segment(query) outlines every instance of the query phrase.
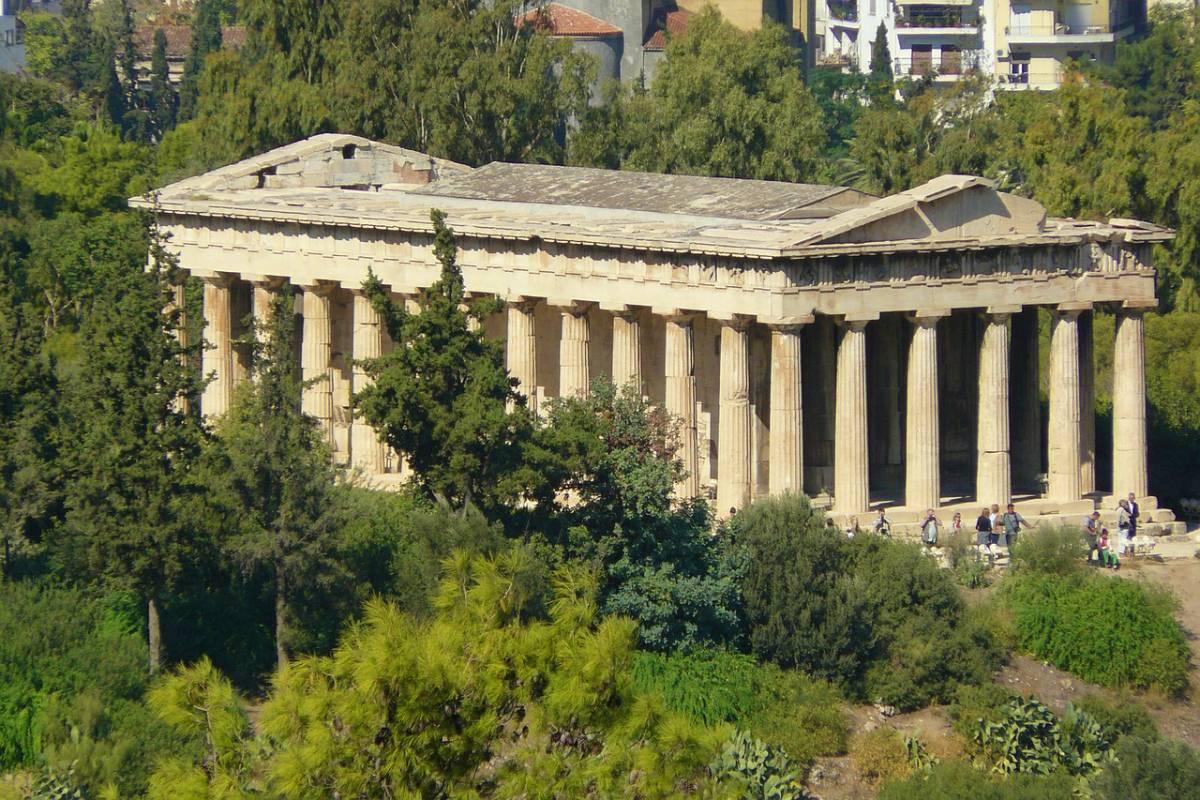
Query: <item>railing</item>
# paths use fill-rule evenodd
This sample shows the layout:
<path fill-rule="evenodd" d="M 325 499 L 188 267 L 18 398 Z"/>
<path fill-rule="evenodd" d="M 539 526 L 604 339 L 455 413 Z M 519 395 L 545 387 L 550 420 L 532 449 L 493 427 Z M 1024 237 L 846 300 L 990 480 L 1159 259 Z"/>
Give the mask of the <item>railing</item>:
<path fill-rule="evenodd" d="M 997 66 L 997 76 L 998 85 L 1002 88 L 1018 89 L 1033 86 L 1056 86 L 1062 84 L 1062 70 L 1057 67 L 1039 67 L 1026 70 L 1014 69 L 1012 65 L 1002 63 Z"/>
<path fill-rule="evenodd" d="M 858 11 L 856 3 L 836 0 L 829 0 L 828 5 L 831 18 L 836 21 L 858 22 Z"/>
<path fill-rule="evenodd" d="M 857 59 L 854 51 L 844 53 L 839 51 L 831 53 L 818 53 L 815 58 L 816 66 L 848 68 L 855 66 Z"/>
<path fill-rule="evenodd" d="M 1116 32 L 1114 27 L 1106 24 L 1094 25 L 1081 25 L 1071 26 L 1061 22 L 1056 22 L 1052 24 L 1035 24 L 1031 23 L 1006 26 L 1006 35 L 1011 36 L 1075 36 L 1109 34 Z"/>
<path fill-rule="evenodd" d="M 941 76 L 955 77 L 971 73 L 979 70 L 982 59 L 981 53 L 976 50 L 967 50 L 963 51 L 943 51 L 939 54 L 935 53 L 930 59 L 914 58 L 910 55 L 894 58 L 894 74 L 898 76 L 905 75 L 913 77 Z"/>
<path fill-rule="evenodd" d="M 935 15 L 898 16 L 895 20 L 896 28 L 938 28 L 961 29 L 978 29 L 980 24 L 978 19 L 965 19 L 956 14 Z"/>

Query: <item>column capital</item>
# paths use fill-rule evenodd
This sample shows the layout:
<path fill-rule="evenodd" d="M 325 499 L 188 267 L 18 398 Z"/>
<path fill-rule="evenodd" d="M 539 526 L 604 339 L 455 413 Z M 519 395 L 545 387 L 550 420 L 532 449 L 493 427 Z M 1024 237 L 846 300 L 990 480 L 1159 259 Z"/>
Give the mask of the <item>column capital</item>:
<path fill-rule="evenodd" d="M 191 276 L 199 278 L 206 283 L 221 288 L 227 288 L 239 277 L 238 273 L 210 271 L 193 271 Z"/>
<path fill-rule="evenodd" d="M 585 314 L 589 309 L 595 305 L 593 302 L 562 298 L 548 298 L 546 301 L 547 305 L 559 309 L 562 313 L 577 316 Z"/>
<path fill-rule="evenodd" d="M 323 280 L 312 280 L 298 284 L 303 291 L 307 293 L 312 293 L 319 296 L 327 296 L 331 294 L 341 286 L 338 282 Z"/>
<path fill-rule="evenodd" d="M 1158 309 L 1158 301 L 1151 298 L 1149 299 L 1137 299 L 1125 300 L 1118 308 L 1119 313 L 1131 314 L 1132 313 L 1141 313 L 1147 311 L 1152 311 Z"/>
<path fill-rule="evenodd" d="M 538 304 L 544 301 L 543 297 L 518 294 L 511 294 L 503 299 L 506 305 L 518 308 L 525 311 L 530 311 Z"/>
<path fill-rule="evenodd" d="M 596 304 L 599 309 L 610 313 L 617 317 L 628 318 L 636 316 L 639 312 L 641 307 L 620 303 L 600 302 Z"/>
<path fill-rule="evenodd" d="M 932 328 L 943 318 L 950 316 L 950 309 L 919 309 L 905 314 L 909 322 L 921 327 L 928 328 Z"/>
<path fill-rule="evenodd" d="M 260 274 L 242 272 L 240 275 L 241 280 L 248 282 L 257 287 L 269 289 L 279 289 L 288 283 L 288 278 L 280 276 L 271 276 Z"/>
<path fill-rule="evenodd" d="M 992 317 L 998 321 L 1006 321 L 1012 316 L 1020 313 L 1024 308 L 1020 305 L 996 305 L 986 307 L 983 313 L 986 316 Z"/>
<path fill-rule="evenodd" d="M 740 331 L 746 330 L 754 321 L 754 316 L 740 313 L 724 311 L 707 311 L 708 318 L 717 321 L 724 327 L 730 327 Z"/>
<path fill-rule="evenodd" d="M 767 317 L 761 316 L 758 318 L 759 322 L 765 325 L 773 331 L 778 331 L 788 333 L 798 333 L 806 325 L 812 324 L 815 320 L 815 316 L 811 314 L 803 316 L 779 317 Z"/>
<path fill-rule="evenodd" d="M 1056 313 L 1062 316 L 1074 319 L 1080 314 L 1092 310 L 1093 303 L 1089 302 L 1069 302 L 1058 304 L 1054 309 Z"/>

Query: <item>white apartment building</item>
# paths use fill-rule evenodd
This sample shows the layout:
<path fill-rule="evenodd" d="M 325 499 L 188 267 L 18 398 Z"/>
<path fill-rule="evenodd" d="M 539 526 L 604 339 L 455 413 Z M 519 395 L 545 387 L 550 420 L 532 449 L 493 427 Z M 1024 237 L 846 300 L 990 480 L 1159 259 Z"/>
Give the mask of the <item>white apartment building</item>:
<path fill-rule="evenodd" d="M 16 72 L 24 68 L 25 62 L 24 27 L 17 17 L 17 0 L 0 0 L 0 72 Z"/>
<path fill-rule="evenodd" d="M 1001 89 L 1053 89 L 1060 85 L 1069 60 L 1112 60 L 1116 42 L 1133 34 L 1145 21 L 1145 0 L 1096 0 L 1092 2 L 1067 2 L 1063 0 L 819 0 L 813 44 L 818 65 L 869 71 L 873 43 L 882 22 L 886 29 L 893 73 L 897 79 L 931 77 L 936 82 L 952 82 L 973 71 L 995 77 Z"/>

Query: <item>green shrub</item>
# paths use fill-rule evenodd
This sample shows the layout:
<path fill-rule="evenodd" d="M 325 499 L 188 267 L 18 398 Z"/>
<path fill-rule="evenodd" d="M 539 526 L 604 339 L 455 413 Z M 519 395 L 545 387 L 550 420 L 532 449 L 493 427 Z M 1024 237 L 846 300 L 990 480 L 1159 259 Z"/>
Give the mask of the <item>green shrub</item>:
<path fill-rule="evenodd" d="M 785 496 L 754 503 L 737 516 L 736 534 L 750 557 L 742 590 L 751 648 L 760 659 L 795 668 L 834 682 L 854 698 L 883 702 L 906 710 L 949 698 L 959 683 L 984 681 L 1006 655 L 988 628 L 971 623 L 952 577 L 914 546 L 875 536 L 848 538 L 826 529 L 822 518 L 803 497 Z"/>
<path fill-rule="evenodd" d="M 641 693 L 658 693 L 671 710 L 683 713 L 704 724 L 713 725 L 723 722 L 735 722 L 759 710 L 764 704 L 760 694 L 762 688 L 758 665 L 751 656 L 714 650 L 698 650 L 689 653 L 671 654 L 640 652 L 636 654 L 633 664 L 634 687 Z"/>
<path fill-rule="evenodd" d="M 1084 712 L 1069 708 L 1065 718 L 1060 721 L 1049 708 L 1035 699 L 1014 698 L 1005 706 L 1000 720 L 980 720 L 974 725 L 970 741 L 979 761 L 1001 774 L 1027 774 L 1046 775 L 1056 771 L 1064 771 L 1072 775 L 1088 776 L 1110 760 L 1111 739 L 1096 721 Z"/>
<path fill-rule="evenodd" d="M 1091 780 L 1090 785 L 1095 800 L 1194 800 L 1200 792 L 1200 752 L 1180 742 L 1168 740 L 1149 741 L 1135 736 L 1125 736 L 1115 747 L 1116 761 Z"/>
<path fill-rule="evenodd" d="M 903 735 L 891 728 L 877 728 L 868 732 L 855 736 L 851 743 L 850 756 L 852 762 L 864 780 L 875 783 L 906 777 L 911 773 L 908 748 Z"/>
<path fill-rule="evenodd" d="M 1001 589 L 1003 599 L 1013 611 L 1020 647 L 1088 681 L 1112 687 L 1158 688 L 1168 692 L 1180 692 L 1186 685 L 1191 658 L 1182 629 L 1174 618 L 1175 600 L 1164 590 L 1129 580 L 1085 573 L 1067 576 L 1027 573 L 1013 576 Z"/>
<path fill-rule="evenodd" d="M 1014 696 L 1001 686 L 994 683 L 988 683 L 976 686 L 966 685 L 958 687 L 954 701 L 947 709 L 953 728 L 970 746 L 973 733 L 978 726 L 984 723 L 996 723 L 1004 718 L 1006 708 Z"/>
<path fill-rule="evenodd" d="M 735 723 L 771 747 L 784 751 L 799 769 L 807 770 L 818 756 L 845 753 L 847 733 L 842 697 L 832 685 L 793 670 L 784 670 L 772 664 L 760 665 L 750 656 L 714 650 L 698 650 L 687 653 L 666 654 L 638 652 L 633 661 L 634 688 L 640 693 L 654 693 L 661 697 L 668 708 L 709 725 L 725 722 Z"/>
<path fill-rule="evenodd" d="M 966 588 L 981 588 L 991 584 L 991 566 L 976 548 L 976 535 L 974 531 L 962 530 L 948 537 L 944 547 L 948 562 L 957 582 Z"/>
<path fill-rule="evenodd" d="M 917 774 L 906 779 L 885 784 L 879 795 L 879 800 L 1074 800 L 1075 782 L 1067 776 L 1059 774 L 1050 776 L 1016 775 L 1005 778 L 993 776 L 962 762 L 944 762 L 933 766 L 927 775 Z"/>
<path fill-rule="evenodd" d="M 1126 736 L 1131 736 L 1149 741 L 1156 741 L 1159 736 L 1158 728 L 1153 718 L 1145 707 L 1131 697 L 1123 696 L 1116 702 L 1111 702 L 1099 694 L 1090 694 L 1079 702 L 1078 707 L 1086 712 L 1117 740 Z"/>
<path fill-rule="evenodd" d="M 1088 547 L 1080 527 L 1065 525 L 1061 526 L 1040 526 L 1019 536 L 1011 549 L 1011 564 L 1014 570 L 1053 575 L 1071 575 L 1083 567 L 1088 553 Z"/>
<path fill-rule="evenodd" d="M 728 781 L 735 782 L 743 787 L 742 797 L 746 800 L 802 800 L 809 797 L 802 784 L 799 771 L 791 762 L 786 754 L 740 730 L 734 732 L 710 768 L 714 776 L 723 783 Z"/>

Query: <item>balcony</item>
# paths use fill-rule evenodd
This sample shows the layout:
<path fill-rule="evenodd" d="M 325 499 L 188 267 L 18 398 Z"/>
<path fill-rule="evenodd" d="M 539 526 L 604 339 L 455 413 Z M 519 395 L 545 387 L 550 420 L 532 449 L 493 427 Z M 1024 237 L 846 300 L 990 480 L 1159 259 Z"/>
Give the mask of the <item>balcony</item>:
<path fill-rule="evenodd" d="M 957 8 L 940 9 L 937 13 L 926 11 L 918 13 L 910 11 L 895 18 L 895 32 L 898 37 L 939 35 L 944 36 L 973 36 L 978 35 L 980 27 L 979 19 L 973 14 L 965 15 Z"/>
<path fill-rule="evenodd" d="M 830 26 L 858 29 L 859 25 L 857 4 L 856 0 L 828 0 L 828 5 L 830 16 L 829 22 Z"/>
<path fill-rule="evenodd" d="M 1112 43 L 1131 34 L 1134 29 L 1132 24 L 1121 27 L 1106 24 L 1094 25 L 1071 25 L 1061 22 L 1051 23 L 1020 23 L 1007 26 L 1005 30 L 1008 43 L 1012 45 L 1062 44 L 1075 45 Z"/>
<path fill-rule="evenodd" d="M 818 53 L 815 58 L 815 62 L 817 67 L 836 68 L 844 71 L 848 71 L 856 66 L 856 53 L 853 51 L 848 52 L 837 51 L 830 53 Z"/>
<path fill-rule="evenodd" d="M 907 76 L 915 78 L 931 78 L 936 82 L 952 82 L 967 74 L 977 71 L 982 60 L 982 53 L 978 50 L 956 50 L 944 48 L 937 52 L 930 50 L 917 50 L 909 51 L 894 59 L 893 71 L 896 76 Z"/>

